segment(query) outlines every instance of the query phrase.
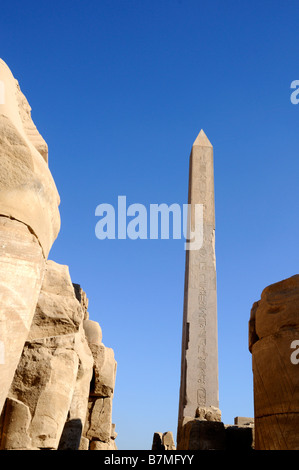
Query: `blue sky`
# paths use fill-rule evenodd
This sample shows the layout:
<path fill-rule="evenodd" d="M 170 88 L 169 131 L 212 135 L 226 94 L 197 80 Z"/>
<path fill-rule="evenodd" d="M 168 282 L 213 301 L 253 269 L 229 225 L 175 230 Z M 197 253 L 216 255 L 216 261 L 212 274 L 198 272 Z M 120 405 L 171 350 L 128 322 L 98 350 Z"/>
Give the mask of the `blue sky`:
<path fill-rule="evenodd" d="M 298 273 L 298 187 L 299 107 L 290 103 L 291 82 L 299 78 L 297 54 L 299 10 L 299 1 L 223 1 L 167 0 L 31 1 L 2 0 L 0 22 L 1 57 L 5 60 L 18 80 L 31 105 L 33 119 L 49 146 L 49 164 L 61 197 L 61 231 L 49 258 L 69 266 L 73 282 L 80 283 L 88 296 L 90 317 L 102 326 L 104 344 L 114 349 L 118 367 L 113 413 L 119 449 L 150 449 L 154 431 L 176 431 L 178 406 L 185 260 L 184 240 L 98 240 L 95 235 L 95 207 L 101 203 L 116 204 L 118 195 L 126 195 L 128 204 L 187 203 L 189 153 L 197 134 L 203 128 L 214 147 L 216 216 L 216 247 L 218 298 L 219 374 L 220 406 L 224 423 L 231 424 L 235 416 L 253 416 L 251 356 L 248 350 L 248 323 L 251 306 L 267 285 Z"/>

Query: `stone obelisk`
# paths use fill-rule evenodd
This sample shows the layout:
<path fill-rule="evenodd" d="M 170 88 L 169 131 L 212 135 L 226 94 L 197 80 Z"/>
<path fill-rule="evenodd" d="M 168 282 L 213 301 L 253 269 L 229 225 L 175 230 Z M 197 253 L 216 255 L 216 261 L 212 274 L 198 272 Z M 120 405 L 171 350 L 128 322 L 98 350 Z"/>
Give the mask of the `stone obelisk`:
<path fill-rule="evenodd" d="M 201 130 L 192 147 L 189 168 L 189 188 L 188 203 L 191 210 L 191 232 L 195 226 L 195 205 L 201 205 L 203 210 L 202 225 L 202 231 L 203 235 L 201 247 L 196 249 L 187 249 L 186 254 L 184 304 L 182 342 L 181 375 L 179 413 L 179 427 L 184 417 L 196 418 L 196 408 L 214 407 L 219 408 L 218 385 L 218 346 L 217 323 L 216 272 L 215 245 L 215 216 L 213 148 L 205 133 Z"/>

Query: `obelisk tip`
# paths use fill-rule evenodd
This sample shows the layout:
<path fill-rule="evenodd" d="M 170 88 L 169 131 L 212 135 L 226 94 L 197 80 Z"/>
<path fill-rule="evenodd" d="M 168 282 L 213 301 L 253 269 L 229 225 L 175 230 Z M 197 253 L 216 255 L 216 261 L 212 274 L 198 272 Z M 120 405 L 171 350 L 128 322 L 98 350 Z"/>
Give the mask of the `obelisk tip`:
<path fill-rule="evenodd" d="M 206 135 L 202 128 L 201 130 L 193 144 L 193 146 L 210 147 L 212 147 L 212 145 Z"/>

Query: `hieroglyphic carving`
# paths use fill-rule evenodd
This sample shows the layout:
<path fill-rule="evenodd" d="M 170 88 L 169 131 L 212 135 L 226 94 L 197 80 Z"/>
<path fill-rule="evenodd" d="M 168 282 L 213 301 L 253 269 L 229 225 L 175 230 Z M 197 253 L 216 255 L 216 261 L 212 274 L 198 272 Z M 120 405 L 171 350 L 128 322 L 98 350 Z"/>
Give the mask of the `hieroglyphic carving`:
<path fill-rule="evenodd" d="M 214 186 L 213 161 L 213 148 L 202 130 L 192 148 L 190 159 L 189 200 L 191 207 L 196 204 L 203 204 L 203 243 L 201 249 L 186 252 L 186 272 L 184 310 L 182 350 L 181 380 L 180 397 L 179 420 L 186 416 L 195 417 L 197 406 L 213 406 L 218 407 L 218 368 L 217 335 L 216 277 L 215 254 L 215 235 Z"/>
<path fill-rule="evenodd" d="M 205 405 L 206 401 L 206 392 L 205 388 L 206 382 L 206 327 L 207 303 L 207 262 L 201 262 L 199 266 L 200 267 L 204 266 L 205 269 L 197 271 L 198 273 L 197 283 L 198 295 L 198 347 L 197 351 L 198 369 L 198 383 L 199 387 L 197 390 L 197 405 Z"/>

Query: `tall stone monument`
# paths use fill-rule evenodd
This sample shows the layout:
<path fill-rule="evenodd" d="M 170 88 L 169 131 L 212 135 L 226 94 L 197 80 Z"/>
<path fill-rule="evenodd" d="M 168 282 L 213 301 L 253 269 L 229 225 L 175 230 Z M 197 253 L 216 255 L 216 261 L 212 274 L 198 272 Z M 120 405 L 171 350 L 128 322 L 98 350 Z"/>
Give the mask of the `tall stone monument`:
<path fill-rule="evenodd" d="M 195 205 L 200 205 L 202 209 L 202 243 L 197 249 L 192 249 L 192 242 L 186 252 L 184 303 L 181 368 L 181 376 L 179 410 L 179 422 L 178 431 L 185 418 L 196 418 L 207 415 L 208 409 L 213 412 L 217 407 L 218 417 L 214 420 L 219 422 L 218 371 L 217 302 L 216 293 L 215 227 L 214 178 L 213 148 L 203 130 L 201 130 L 193 145 L 190 156 L 188 205 L 191 209 L 190 226 L 191 234 L 195 230 L 197 225 L 200 221 L 196 220 Z"/>

